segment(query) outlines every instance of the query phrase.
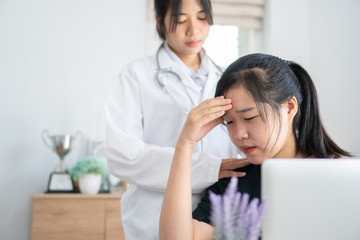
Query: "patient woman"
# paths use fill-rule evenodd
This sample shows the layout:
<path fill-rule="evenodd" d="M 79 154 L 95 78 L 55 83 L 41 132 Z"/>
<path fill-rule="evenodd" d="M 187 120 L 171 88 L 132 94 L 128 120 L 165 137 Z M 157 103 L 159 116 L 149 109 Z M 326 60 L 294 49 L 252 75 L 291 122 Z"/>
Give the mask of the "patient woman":
<path fill-rule="evenodd" d="M 213 128 L 217 125 L 222 123 L 226 124 L 232 142 L 247 155 L 245 160 L 251 164 L 241 170 L 246 172 L 246 176 L 238 179 L 238 191 L 249 193 L 251 198 L 260 197 L 260 166 L 266 158 L 338 158 L 351 155 L 342 149 L 328 136 L 321 121 L 316 90 L 313 82 L 308 73 L 298 64 L 286 61 L 274 56 L 262 54 L 252 54 L 240 58 L 226 69 L 217 85 L 216 97 L 205 101 L 191 111 L 184 126 L 177 143 L 161 213 L 160 222 L 160 239 L 182 240 L 199 239 L 212 239 L 214 230 L 210 223 L 211 207 L 207 191 L 193 214 L 191 201 L 192 153 L 195 144 Z M 219 194 L 223 194 L 231 178 L 227 178 L 219 181 L 207 189 Z"/>

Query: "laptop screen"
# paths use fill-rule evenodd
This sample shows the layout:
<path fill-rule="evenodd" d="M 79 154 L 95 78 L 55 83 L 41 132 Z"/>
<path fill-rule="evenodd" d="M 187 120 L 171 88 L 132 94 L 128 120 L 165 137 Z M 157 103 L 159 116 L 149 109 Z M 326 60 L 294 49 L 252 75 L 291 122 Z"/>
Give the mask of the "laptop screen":
<path fill-rule="evenodd" d="M 262 236 L 262 240 L 310 240 L 314 239 L 319 240 L 353 240 L 360 240 L 360 159 L 268 159 L 262 165 L 261 178 L 261 189 L 262 197 L 268 198 L 268 209 L 266 213 Z"/>

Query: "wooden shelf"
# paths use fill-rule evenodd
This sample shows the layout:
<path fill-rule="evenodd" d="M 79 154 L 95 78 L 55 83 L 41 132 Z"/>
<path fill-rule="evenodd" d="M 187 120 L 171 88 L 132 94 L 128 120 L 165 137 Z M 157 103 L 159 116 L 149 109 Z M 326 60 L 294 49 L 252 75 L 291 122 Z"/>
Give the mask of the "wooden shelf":
<path fill-rule="evenodd" d="M 33 199 L 78 199 L 121 199 L 121 194 L 98 194 L 92 195 L 76 193 L 66 194 L 68 193 L 49 193 L 45 194 L 35 194 L 33 195 Z"/>
<path fill-rule="evenodd" d="M 42 240 L 49 239 L 56 240 L 65 239 L 69 240 L 73 239 L 80 240 L 84 239 L 89 240 L 101 240 L 124 239 L 124 235 L 120 213 L 120 206 L 121 194 L 99 194 L 95 195 L 75 194 L 33 194 L 32 211 L 32 240 Z"/>

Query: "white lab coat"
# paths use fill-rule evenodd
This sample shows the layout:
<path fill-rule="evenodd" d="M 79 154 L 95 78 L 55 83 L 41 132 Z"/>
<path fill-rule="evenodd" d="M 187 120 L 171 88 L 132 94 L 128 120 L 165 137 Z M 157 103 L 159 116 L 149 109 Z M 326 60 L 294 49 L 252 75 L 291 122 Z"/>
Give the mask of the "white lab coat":
<path fill-rule="evenodd" d="M 114 84 L 105 107 L 107 122 L 107 131 L 106 148 L 109 171 L 114 175 L 130 184 L 129 188 L 122 197 L 121 212 L 126 240 L 140 239 L 145 240 L 158 239 L 159 218 L 175 145 L 187 116 L 184 110 L 191 107 L 190 100 L 183 88 L 173 76 L 164 74 L 170 90 L 173 96 L 179 104 L 183 104 L 183 111 L 156 82 L 155 77 L 157 72 L 156 55 L 131 62 L 121 71 Z M 200 194 L 204 189 L 217 181 L 222 158 L 232 158 L 237 157 L 238 151 L 231 142 L 224 126 L 219 125 L 213 130 L 200 142 L 195 147 L 193 157 L 193 210 L 200 199 Z M 187 74 L 181 70 L 181 67 L 170 58 L 163 48 L 158 55 L 161 68 L 171 69 L 179 74 L 193 101 L 197 104 L 206 99 L 214 97 L 215 88 L 221 73 L 211 62 L 209 75 L 202 95 L 201 90 Z"/>

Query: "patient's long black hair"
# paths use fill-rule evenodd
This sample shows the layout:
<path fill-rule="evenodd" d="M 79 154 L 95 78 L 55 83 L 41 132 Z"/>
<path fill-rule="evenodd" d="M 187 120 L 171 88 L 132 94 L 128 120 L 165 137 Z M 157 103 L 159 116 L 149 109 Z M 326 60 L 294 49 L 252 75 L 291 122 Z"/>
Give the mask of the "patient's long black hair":
<path fill-rule="evenodd" d="M 294 118 L 293 124 L 293 128 L 296 138 L 297 153 L 302 153 L 308 156 L 313 156 L 317 158 L 322 158 L 348 156 L 352 155 L 341 148 L 330 138 L 325 129 L 321 120 L 320 116 L 317 92 L 314 84 L 311 78 L 305 69 L 295 62 L 286 61 L 280 58 L 271 55 L 256 53 L 239 58 L 226 69 L 218 83 L 215 96 L 224 96 L 228 90 L 235 87 L 244 86 L 251 94 L 258 107 L 264 104 L 269 104 L 278 115 L 281 104 L 285 103 L 294 96 L 297 100 L 298 104 L 298 111 Z"/>

